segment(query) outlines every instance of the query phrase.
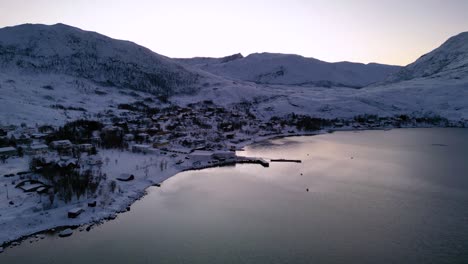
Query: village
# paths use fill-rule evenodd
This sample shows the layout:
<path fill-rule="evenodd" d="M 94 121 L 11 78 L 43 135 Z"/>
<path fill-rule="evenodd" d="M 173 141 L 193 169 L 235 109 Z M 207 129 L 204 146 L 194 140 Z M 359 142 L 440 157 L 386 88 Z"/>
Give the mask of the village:
<path fill-rule="evenodd" d="M 164 180 L 182 171 L 243 163 L 253 163 L 268 167 L 270 161 L 259 157 L 240 157 L 235 154 L 246 145 L 279 136 L 305 135 L 330 132 L 335 130 L 378 129 L 389 129 L 394 127 L 437 126 L 455 125 L 439 118 L 414 119 L 403 115 L 394 117 L 361 116 L 350 120 L 329 120 L 291 114 L 285 117 L 273 117 L 266 121 L 256 117 L 255 110 L 248 105 L 239 104 L 231 109 L 226 109 L 209 101 L 191 104 L 186 107 L 172 106 L 161 108 L 152 108 L 142 102 L 119 106 L 115 111 L 108 111 L 92 120 L 76 120 L 59 127 L 44 125 L 31 127 L 25 124 L 18 126 L 0 126 L 0 182 L 1 186 L 0 225 L 8 233 L 0 235 L 0 244 L 14 241 L 23 236 L 58 227 L 78 226 L 115 218 L 117 213 L 129 210 L 132 203 L 143 195 L 148 186 L 160 186 Z M 61 236 L 71 235 L 71 230 L 67 229 Z"/>

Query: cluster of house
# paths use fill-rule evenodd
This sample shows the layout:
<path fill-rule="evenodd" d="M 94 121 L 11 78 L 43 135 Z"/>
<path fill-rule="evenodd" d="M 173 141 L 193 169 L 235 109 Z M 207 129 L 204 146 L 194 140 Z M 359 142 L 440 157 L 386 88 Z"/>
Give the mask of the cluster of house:
<path fill-rule="evenodd" d="M 45 129 L 32 128 L 24 126 L 19 127 L 9 126 L 0 127 L 0 140 L 14 142 L 14 144 L 0 144 L 0 157 L 7 157 L 26 154 L 31 155 L 46 153 L 52 150 L 64 156 L 79 152 L 91 151 L 95 147 L 99 147 L 102 143 L 106 143 L 108 147 L 124 147 L 135 152 L 151 153 L 157 149 L 176 152 L 192 152 L 198 150 L 220 151 L 229 150 L 234 150 L 236 145 L 257 135 L 262 136 L 297 132 L 297 128 L 281 118 L 263 121 L 255 117 L 248 107 L 236 106 L 229 110 L 210 103 L 201 102 L 192 104 L 185 107 L 173 106 L 151 113 L 128 110 L 121 110 L 117 115 L 114 111 L 109 118 L 107 124 L 100 131 L 96 131 L 86 144 L 73 145 L 69 140 L 60 140 L 45 144 L 45 138 L 49 133 L 53 132 L 53 128 Z M 381 118 L 368 116 L 359 120 L 336 120 L 329 125 L 333 127 L 376 128 L 380 127 L 394 126 L 405 121 L 405 117 Z"/>
<path fill-rule="evenodd" d="M 5 158 L 14 156 L 46 154 L 52 151 L 56 152 L 61 156 L 70 156 L 75 152 L 88 152 L 92 150 L 94 146 L 93 144 L 79 144 L 75 145 L 69 140 L 59 140 L 50 142 L 50 144 L 46 144 L 45 137 L 53 131 L 43 133 L 39 133 L 36 128 L 26 128 L 22 127 L 18 128 L 13 126 L 0 127 L 0 138 L 4 142 L 8 142 L 9 146 L 0 147 L 0 157 Z"/>
<path fill-rule="evenodd" d="M 191 152 L 197 150 L 208 150 L 212 151 L 229 150 L 234 150 L 237 144 L 251 139 L 252 135 L 263 134 L 280 133 L 285 130 L 279 123 L 269 122 L 263 122 L 244 109 L 240 108 L 226 109 L 212 104 L 197 103 L 184 107 L 175 106 L 163 109 L 156 114 L 148 115 L 142 112 L 139 117 L 134 111 L 125 111 L 119 114 L 119 122 L 111 124 L 103 129 L 100 133 L 109 134 L 124 133 L 122 127 L 128 132 L 122 135 L 124 146 L 135 152 L 151 153 L 159 150 Z"/>

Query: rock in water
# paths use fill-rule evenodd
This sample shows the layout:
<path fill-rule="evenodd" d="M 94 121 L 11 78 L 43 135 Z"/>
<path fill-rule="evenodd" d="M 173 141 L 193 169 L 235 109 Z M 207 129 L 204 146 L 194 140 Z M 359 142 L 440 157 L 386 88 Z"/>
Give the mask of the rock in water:
<path fill-rule="evenodd" d="M 67 237 L 72 235 L 73 233 L 73 231 L 69 228 L 68 228 L 64 230 L 59 233 L 59 237 Z"/>

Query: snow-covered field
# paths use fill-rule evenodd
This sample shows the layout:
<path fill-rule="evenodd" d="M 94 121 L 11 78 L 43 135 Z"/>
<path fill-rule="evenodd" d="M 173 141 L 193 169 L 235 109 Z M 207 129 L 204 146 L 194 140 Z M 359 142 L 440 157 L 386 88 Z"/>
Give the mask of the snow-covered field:
<path fill-rule="evenodd" d="M 421 115 L 427 113 L 436 114 L 452 120 L 468 119 L 468 81 L 464 80 L 449 81 L 436 79 L 432 80 L 422 79 L 413 80 L 384 85 L 377 87 L 367 87 L 362 89 L 310 87 L 278 85 L 259 85 L 251 83 L 234 84 L 216 89 L 207 89 L 195 96 L 180 96 L 173 100 L 178 103 L 188 103 L 194 100 L 203 100 L 210 99 L 217 103 L 227 105 L 231 103 L 246 101 L 253 102 L 259 116 L 267 118 L 274 116 L 282 116 L 291 112 L 326 118 L 351 118 L 358 115 L 367 114 L 373 114 L 381 116 L 391 116 L 397 114 Z"/>
<path fill-rule="evenodd" d="M 108 175 L 102 192 L 98 197 L 75 199 L 68 203 L 56 199 L 52 208 L 48 208 L 50 202 L 48 197 L 34 192 L 25 193 L 13 184 L 20 181 L 18 175 L 8 178 L 2 176 L 6 174 L 29 170 L 29 157 L 8 159 L 6 164 L 0 165 L 0 183 L 1 187 L 0 196 L 0 245 L 5 242 L 15 240 L 21 237 L 58 227 L 73 226 L 96 223 L 104 219 L 114 218 L 118 212 L 126 211 L 133 202 L 143 196 L 147 187 L 160 183 L 179 172 L 190 168 L 191 163 L 175 164 L 177 159 L 169 156 L 156 153 L 151 155 L 139 154 L 126 151 L 110 150 L 100 150 L 100 155 L 105 162 L 102 167 L 102 173 Z M 68 211 L 75 208 L 83 208 L 84 212 L 76 218 L 68 218 Z M 135 179 L 128 182 L 115 180 L 124 173 L 133 174 Z M 113 192 L 108 183 L 113 181 L 117 183 Z M 98 201 L 96 207 L 88 207 L 88 202 Z M 211 156 L 206 157 L 205 164 Z M 6 199 L 7 191 L 7 187 L 9 199 Z"/>

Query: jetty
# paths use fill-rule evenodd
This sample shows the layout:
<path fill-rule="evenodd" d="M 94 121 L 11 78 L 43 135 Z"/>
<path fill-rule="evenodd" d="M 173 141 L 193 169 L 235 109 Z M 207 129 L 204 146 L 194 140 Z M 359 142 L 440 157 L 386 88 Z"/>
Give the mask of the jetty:
<path fill-rule="evenodd" d="M 269 162 L 264 159 L 258 158 L 244 158 L 238 157 L 236 161 L 236 163 L 243 164 L 258 164 L 264 167 L 269 167 Z"/>
<path fill-rule="evenodd" d="M 259 158 L 241 157 L 237 157 L 234 159 L 230 159 L 222 161 L 211 163 L 204 165 L 198 164 L 187 170 L 196 169 L 194 170 L 199 170 L 208 168 L 219 167 L 230 166 L 234 166 L 237 164 L 258 164 L 264 167 L 269 167 L 269 163 L 267 160 Z"/>
<path fill-rule="evenodd" d="M 269 161 L 274 162 L 287 162 L 298 163 L 302 163 L 302 161 L 301 160 L 289 159 L 272 159 Z"/>

